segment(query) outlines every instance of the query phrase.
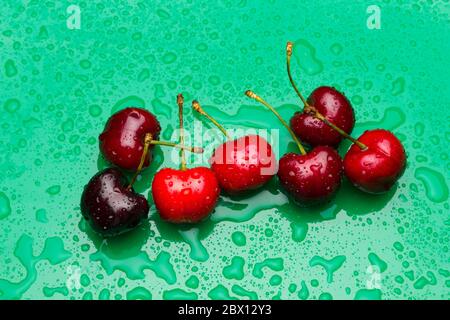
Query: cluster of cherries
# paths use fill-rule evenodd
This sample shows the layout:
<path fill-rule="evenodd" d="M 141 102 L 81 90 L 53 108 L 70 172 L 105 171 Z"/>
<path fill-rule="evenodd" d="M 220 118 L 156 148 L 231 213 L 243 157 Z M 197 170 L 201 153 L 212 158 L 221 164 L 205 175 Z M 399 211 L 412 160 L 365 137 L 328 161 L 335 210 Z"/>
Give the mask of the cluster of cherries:
<path fill-rule="evenodd" d="M 306 101 L 295 85 L 290 70 L 290 63 L 293 46 L 289 41 L 287 47 L 287 70 L 290 82 L 305 106 L 303 110 L 295 113 L 288 125 L 274 108 L 252 91 L 246 91 L 246 95 L 262 104 L 274 113 L 289 132 L 298 146 L 300 153 L 287 153 L 277 162 L 271 146 L 265 139 L 257 135 L 247 135 L 233 140 L 224 128 L 202 108 L 196 100 L 191 103 L 193 109 L 210 120 L 223 132 L 228 140 L 216 149 L 210 159 L 210 167 L 186 168 L 185 150 L 202 154 L 203 148 L 185 146 L 183 127 L 183 96 L 178 94 L 180 138 L 178 144 L 158 140 L 161 128 L 155 116 L 146 110 L 137 108 L 127 108 L 112 115 L 99 139 L 101 154 L 116 167 L 106 169 L 96 174 L 85 187 L 81 200 L 81 211 L 94 230 L 106 236 L 116 235 L 131 229 L 148 216 L 149 208 L 147 200 L 142 195 L 135 193 L 132 186 L 142 169 L 148 166 L 153 158 L 151 152 L 154 145 L 160 145 L 181 148 L 181 169 L 164 168 L 156 173 L 151 187 L 154 203 L 162 219 L 174 223 L 196 223 L 208 216 L 214 210 L 221 191 L 230 194 L 241 194 L 261 187 L 276 174 L 284 190 L 301 206 L 321 204 L 331 199 L 339 188 L 344 174 L 357 187 L 363 191 L 376 194 L 388 191 L 403 174 L 406 163 L 405 151 L 400 141 L 390 131 L 379 129 L 366 131 L 357 140 L 349 136 L 355 124 L 354 112 L 350 103 L 343 94 L 331 87 L 320 87 L 314 90 Z M 343 161 L 336 150 L 343 137 L 353 142 Z M 119 169 L 135 171 L 130 183 Z M 308 144 L 312 149 L 307 152 L 300 141 Z"/>

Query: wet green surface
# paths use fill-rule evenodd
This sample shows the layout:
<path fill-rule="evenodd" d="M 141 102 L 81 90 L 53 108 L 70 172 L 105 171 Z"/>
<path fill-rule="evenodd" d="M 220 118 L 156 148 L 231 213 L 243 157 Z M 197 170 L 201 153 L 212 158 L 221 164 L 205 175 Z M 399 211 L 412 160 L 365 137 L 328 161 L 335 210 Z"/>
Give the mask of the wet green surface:
<path fill-rule="evenodd" d="M 150 3 L 146 1 L 77 2 L 81 9 L 81 30 L 71 30 L 66 27 L 68 1 L 29 1 L 8 1 L 2 6 L 0 42 L 1 62 L 0 135 L 0 299 L 22 298 L 153 299 L 237 298 L 242 299 L 387 299 L 450 298 L 449 211 L 448 186 L 450 167 L 448 148 L 450 137 L 448 40 L 450 7 L 448 1 L 381 1 L 381 30 L 368 30 L 366 24 L 368 2 L 322 1 L 318 4 L 306 1 L 219 1 L 216 5 L 201 1 Z M 355 135 L 375 126 L 392 130 L 402 139 L 408 154 L 408 168 L 396 188 L 384 196 L 364 195 L 345 182 L 334 201 L 321 208 L 300 210 L 279 191 L 276 178 L 261 192 L 242 198 L 223 197 L 210 219 L 190 229 L 174 227 L 160 220 L 153 206 L 150 219 L 132 233 L 105 242 L 91 232 L 80 216 L 79 199 L 84 183 L 106 163 L 99 157 L 97 137 L 111 113 L 129 105 L 145 107 L 157 115 L 163 127 L 163 139 L 171 139 L 177 123 L 175 95 L 182 90 L 188 102 L 195 97 L 227 127 L 282 128 L 273 116 L 242 95 L 249 87 L 276 106 L 286 119 L 300 107 L 285 74 L 285 41 L 296 41 L 294 72 L 305 93 L 322 84 L 332 85 L 345 92 L 355 108 L 357 119 Z M 170 161 L 171 150 L 155 149 L 155 161 L 135 187 L 140 193 L 149 194 L 152 175 L 159 166 L 177 166 Z M 295 149 L 285 130 L 280 130 L 279 154 Z M 192 129 L 194 116 L 186 109 L 186 121 Z M 344 153 L 349 144 L 343 144 L 340 151 Z"/>

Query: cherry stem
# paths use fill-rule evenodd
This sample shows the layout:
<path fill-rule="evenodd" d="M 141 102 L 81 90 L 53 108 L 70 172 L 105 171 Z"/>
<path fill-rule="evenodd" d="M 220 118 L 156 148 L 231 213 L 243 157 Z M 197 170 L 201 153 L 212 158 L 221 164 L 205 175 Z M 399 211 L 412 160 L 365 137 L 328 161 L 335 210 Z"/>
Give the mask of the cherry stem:
<path fill-rule="evenodd" d="M 144 146 L 142 155 L 140 161 L 139 165 L 130 182 L 127 188 L 129 190 L 131 189 L 137 178 L 137 177 L 140 173 L 141 172 L 148 154 L 149 147 L 151 143 L 153 136 L 149 133 L 148 132 L 145 136 L 144 141 Z"/>
<path fill-rule="evenodd" d="M 336 131 L 345 138 L 349 140 L 355 144 L 363 150 L 367 150 L 367 146 L 356 139 L 352 137 L 343 130 L 329 121 L 326 117 L 322 114 L 313 106 L 311 106 L 303 96 L 296 86 L 291 74 L 291 69 L 290 65 L 293 48 L 293 42 L 287 42 L 286 49 L 286 53 L 287 71 L 290 82 L 296 93 L 299 97 L 304 105 L 305 112 L 313 116 L 322 121 Z"/>
<path fill-rule="evenodd" d="M 303 146 L 299 140 L 289 126 L 275 109 L 275 108 L 270 105 L 260 97 L 252 91 L 248 89 L 245 93 L 247 96 L 257 101 L 262 104 L 275 114 L 275 115 L 291 135 L 293 139 L 296 143 L 302 155 L 306 155 L 306 152 Z"/>
<path fill-rule="evenodd" d="M 184 145 L 184 131 L 183 116 L 183 112 L 184 98 L 182 94 L 181 93 L 177 95 L 177 102 L 179 109 L 179 123 L 180 135 L 179 140 L 181 145 Z M 185 171 L 187 169 L 184 149 L 181 149 L 180 151 L 181 163 L 180 168 L 181 166 L 181 170 Z"/>
<path fill-rule="evenodd" d="M 210 120 L 230 141 L 231 138 L 227 132 L 222 125 L 218 123 L 215 119 L 206 112 L 202 108 L 197 100 L 193 100 L 192 103 L 192 108 L 200 114 Z"/>
<path fill-rule="evenodd" d="M 128 190 L 132 187 L 143 168 L 143 166 L 147 157 L 150 145 L 157 145 L 178 148 L 182 150 L 186 150 L 193 153 L 203 153 L 204 149 L 201 147 L 192 147 L 165 141 L 153 140 L 153 137 L 151 133 L 146 133 L 144 140 L 144 147 L 142 155 L 140 161 L 140 163 L 127 188 Z"/>
<path fill-rule="evenodd" d="M 315 107 L 310 106 L 306 106 L 305 108 L 305 112 L 313 116 L 322 121 L 336 131 L 345 138 L 349 140 L 353 143 L 357 145 L 361 150 L 366 150 L 368 147 L 364 144 L 359 141 L 348 134 L 343 130 L 332 123 L 327 119 L 319 112 L 315 109 Z"/>
<path fill-rule="evenodd" d="M 293 43 L 289 41 L 286 46 L 286 53 L 287 61 L 286 59 L 287 65 L 287 71 L 289 79 L 290 82 L 295 91 L 303 103 L 305 107 L 309 106 L 308 102 L 306 100 L 296 86 L 292 76 L 291 73 L 290 63 L 293 50 Z"/>
<path fill-rule="evenodd" d="M 201 147 L 197 147 L 195 146 L 193 147 L 184 145 L 166 141 L 155 140 L 151 140 L 150 144 L 153 145 L 158 145 L 172 147 L 185 150 L 194 153 L 203 153 L 204 151 L 205 150 Z"/>

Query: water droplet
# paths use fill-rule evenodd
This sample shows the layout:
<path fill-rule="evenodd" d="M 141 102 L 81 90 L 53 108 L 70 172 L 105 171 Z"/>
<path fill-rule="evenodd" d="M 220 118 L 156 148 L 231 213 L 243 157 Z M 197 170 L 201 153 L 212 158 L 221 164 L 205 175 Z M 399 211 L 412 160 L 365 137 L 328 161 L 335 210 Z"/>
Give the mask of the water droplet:
<path fill-rule="evenodd" d="M 256 263 L 255 265 L 252 273 L 254 277 L 258 278 L 262 278 L 264 274 L 263 269 L 267 267 L 268 268 L 272 269 L 274 271 L 280 271 L 284 269 L 284 262 L 282 258 L 269 258 L 264 260 L 264 261 L 260 263 Z"/>
<path fill-rule="evenodd" d="M 243 279 L 244 275 L 244 270 L 243 270 L 245 262 L 243 258 L 238 256 L 234 257 L 233 257 L 230 265 L 225 267 L 222 272 L 225 278 L 230 279 L 234 279 L 239 280 Z"/>
<path fill-rule="evenodd" d="M 90 105 L 89 108 L 89 113 L 92 117 L 96 117 L 100 116 L 102 112 L 102 108 L 98 105 L 93 104 L 95 105 Z"/>
<path fill-rule="evenodd" d="M 43 223 L 47 223 L 48 222 L 47 213 L 45 209 L 38 209 L 35 214 L 36 218 L 36 221 Z"/>
<path fill-rule="evenodd" d="M 381 298 L 382 292 L 378 289 L 370 289 L 372 290 L 366 289 L 361 289 L 356 292 L 356 294 L 354 300 L 381 300 Z"/>
<path fill-rule="evenodd" d="M 174 63 L 177 58 L 176 54 L 172 52 L 168 52 L 164 54 L 162 58 L 163 63 L 168 64 Z"/>
<path fill-rule="evenodd" d="M 445 179 L 441 173 L 432 169 L 425 167 L 420 167 L 415 170 L 415 177 L 422 182 L 425 188 L 426 195 L 429 200 L 437 203 L 442 202 L 447 200 L 449 195 L 449 190 Z"/>
<path fill-rule="evenodd" d="M 5 193 L 1 192 L 0 193 L 0 219 L 4 219 L 5 218 L 11 214 L 11 207 L 9 198 L 7 197 Z"/>
<path fill-rule="evenodd" d="M 336 271 L 342 266 L 346 259 L 346 257 L 341 255 L 342 256 L 337 256 L 329 260 L 326 259 L 319 256 L 315 256 L 310 260 L 309 264 L 311 267 L 316 266 L 318 265 L 323 267 L 327 273 L 327 282 L 330 283 L 333 281 L 333 275 L 335 271 Z"/>
<path fill-rule="evenodd" d="M 404 92 L 405 88 L 405 82 L 404 78 L 400 77 L 393 81 L 392 86 L 391 93 L 394 97 L 395 96 L 399 95 Z"/>
<path fill-rule="evenodd" d="M 46 189 L 46 192 L 51 195 L 55 195 L 59 194 L 60 190 L 61 190 L 61 186 L 59 185 L 55 185 L 53 186 L 52 186 Z"/>
<path fill-rule="evenodd" d="M 150 300 L 152 299 L 152 295 L 150 291 L 148 289 L 139 286 L 129 291 L 126 295 L 127 299 L 130 300 Z"/>
<path fill-rule="evenodd" d="M 183 239 L 187 242 L 191 249 L 190 254 L 191 259 L 202 262 L 206 261 L 209 259 L 209 255 L 206 249 L 201 242 L 199 238 L 199 229 L 197 228 L 190 228 L 192 229 L 186 231 L 182 230 L 178 231 Z"/>
<path fill-rule="evenodd" d="M 305 71 L 309 75 L 315 75 L 320 73 L 323 69 L 323 64 L 316 56 L 316 49 L 307 41 L 303 39 L 298 39 L 300 40 L 295 41 L 295 48 L 293 56 L 296 60 L 296 62 L 300 65 L 301 69 Z"/>
<path fill-rule="evenodd" d="M 15 113 L 21 106 L 21 105 L 20 101 L 14 98 L 10 98 L 12 99 L 8 99 L 4 104 L 4 108 L 7 112 L 11 113 Z"/>
<path fill-rule="evenodd" d="M 375 266 L 377 266 L 380 271 L 380 272 L 384 272 L 387 268 L 387 264 L 378 256 L 374 253 L 370 253 L 368 256 L 368 258 L 371 264 Z"/>
<path fill-rule="evenodd" d="M 12 77 L 16 75 L 17 73 L 17 68 L 14 61 L 10 59 L 8 59 L 5 63 L 4 67 L 6 76 L 8 77 Z"/>

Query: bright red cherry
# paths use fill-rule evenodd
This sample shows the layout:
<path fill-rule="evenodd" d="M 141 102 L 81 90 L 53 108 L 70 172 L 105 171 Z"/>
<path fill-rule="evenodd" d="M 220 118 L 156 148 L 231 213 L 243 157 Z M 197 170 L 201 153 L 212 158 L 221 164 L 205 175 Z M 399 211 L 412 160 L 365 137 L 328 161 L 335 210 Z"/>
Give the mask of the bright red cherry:
<path fill-rule="evenodd" d="M 148 111 L 140 108 L 131 107 L 119 111 L 111 116 L 107 122 L 103 132 L 99 135 L 100 145 L 100 150 L 104 157 L 111 163 L 123 169 L 130 170 L 137 170 L 139 165 L 144 146 L 144 141 L 146 134 L 151 134 L 152 139 L 158 140 L 161 129 L 160 125 L 156 117 Z M 152 155 L 149 151 L 143 167 L 147 167 L 150 164 Z"/>
<path fill-rule="evenodd" d="M 197 101 L 193 101 L 192 105 L 194 110 L 211 120 L 222 132 L 229 140 L 218 147 L 214 152 L 210 160 L 211 168 L 214 172 L 219 182 L 221 189 L 230 194 L 236 194 L 256 189 L 262 186 L 274 176 L 277 170 L 277 166 L 276 159 L 271 146 L 266 140 L 258 135 L 248 135 L 237 139 L 231 140 L 225 129 L 219 123 L 203 110 Z"/>
<path fill-rule="evenodd" d="M 154 177 L 152 185 L 152 194 L 155 205 L 162 219 L 174 223 L 196 223 L 207 217 L 214 209 L 218 199 L 220 192 L 219 184 L 215 175 L 209 168 L 201 167 L 187 169 L 185 160 L 184 149 L 181 149 L 181 170 L 166 168 L 158 171 Z M 180 133 L 180 144 L 184 146 L 183 111 L 182 112 L 184 100 L 180 93 L 177 97 L 177 103 L 179 107 Z"/>
<path fill-rule="evenodd" d="M 312 106 L 328 120 L 349 134 L 352 132 L 355 122 L 353 109 L 350 103 L 344 95 L 332 87 L 321 86 L 313 91 L 307 100 L 308 105 Z M 342 136 L 322 121 L 313 116 L 307 107 L 301 112 L 296 112 L 290 121 L 291 128 L 300 140 L 312 146 L 325 145 L 333 147 L 337 147 L 342 140 Z"/>
<path fill-rule="evenodd" d="M 337 147 L 342 139 L 341 135 L 330 127 L 326 122 L 332 123 L 348 134 L 352 132 L 355 122 L 354 111 L 349 101 L 344 95 L 334 88 L 326 86 L 322 86 L 315 89 L 306 100 L 296 86 L 293 80 L 290 69 L 290 63 L 293 47 L 292 43 L 288 42 L 286 47 L 287 59 L 287 70 L 290 82 L 297 94 L 304 104 L 304 110 L 301 112 L 296 112 L 290 120 L 290 125 L 293 131 L 300 140 L 312 146 L 326 145 L 333 147 Z"/>
<path fill-rule="evenodd" d="M 219 185 L 216 177 L 210 169 L 205 167 L 190 168 L 192 169 L 178 170 L 169 168 L 165 168 L 157 172 L 152 183 L 152 191 L 154 203 L 162 219 L 175 223 L 195 223 L 200 221 L 207 217 L 214 209 L 220 193 Z"/>
<path fill-rule="evenodd" d="M 282 186 L 300 205 L 307 206 L 319 204 L 328 200 L 336 193 L 340 186 L 342 178 L 342 161 L 338 153 L 332 148 L 328 146 L 322 146 L 316 147 L 307 154 L 300 142 L 284 120 L 281 117 L 276 110 L 256 94 L 251 91 L 246 91 L 247 96 L 254 99 L 264 105 L 274 113 L 290 133 L 300 149 L 301 154 L 290 153 L 286 154 L 280 159 L 278 173 L 278 177 Z"/>
<path fill-rule="evenodd" d="M 276 172 L 276 160 L 270 144 L 263 138 L 257 135 L 248 135 L 237 139 L 226 142 L 218 147 L 214 152 L 210 160 L 211 168 L 216 175 L 222 189 L 230 194 L 234 194 L 259 188 L 271 179 Z"/>
<path fill-rule="evenodd" d="M 320 146 L 313 149 L 305 155 L 290 153 L 284 155 L 280 160 L 279 165 L 278 176 L 281 184 L 294 198 L 299 204 L 307 206 L 325 202 L 331 198 L 336 192 L 341 184 L 342 174 L 342 161 L 340 156 L 333 148 L 326 146 Z"/>
<path fill-rule="evenodd" d="M 389 131 L 381 129 L 365 131 L 357 140 L 367 148 L 362 148 L 355 143 L 351 146 L 344 158 L 344 171 L 349 180 L 357 187 L 365 192 L 374 193 L 383 193 L 389 190 L 403 174 L 406 164 L 406 154 L 403 146 L 396 136 Z"/>
<path fill-rule="evenodd" d="M 89 223 L 94 231 L 104 236 L 114 236 L 125 232 L 137 226 L 141 221 L 147 217 L 149 210 L 148 203 L 144 196 L 135 193 L 131 185 L 123 174 L 115 168 L 108 168 L 96 174 L 85 187 L 81 199 L 81 211 L 84 217 Z"/>

